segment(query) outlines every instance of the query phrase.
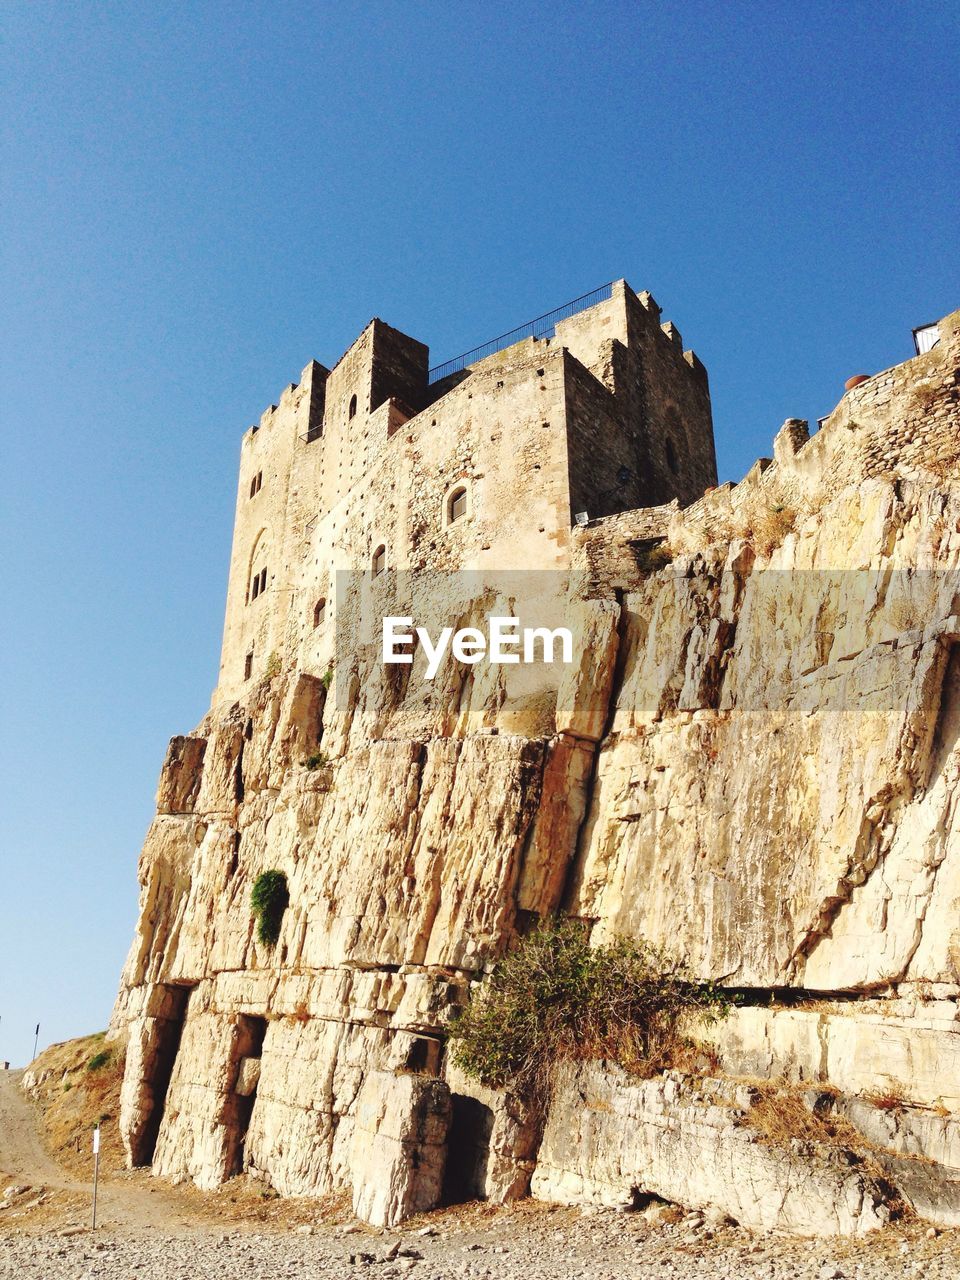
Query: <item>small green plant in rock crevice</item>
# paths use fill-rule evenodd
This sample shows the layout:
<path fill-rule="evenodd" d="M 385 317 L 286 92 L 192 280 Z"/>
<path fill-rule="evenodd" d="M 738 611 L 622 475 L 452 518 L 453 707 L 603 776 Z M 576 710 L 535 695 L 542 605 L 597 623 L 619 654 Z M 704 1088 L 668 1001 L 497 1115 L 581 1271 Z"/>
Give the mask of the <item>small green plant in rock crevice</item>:
<path fill-rule="evenodd" d="M 548 1100 L 553 1067 L 562 1061 L 596 1059 L 614 1060 L 631 1073 L 646 1077 L 670 1066 L 672 1058 L 688 1046 L 682 1032 L 691 1022 L 713 1020 L 727 1013 L 728 1001 L 713 984 L 695 982 L 681 961 L 647 942 L 620 937 L 606 945 L 591 948 L 586 927 L 578 920 L 546 920 L 502 959 L 450 1028 L 453 1061 L 469 1075 L 495 1087 L 508 1087 L 542 1106 Z"/>
<path fill-rule="evenodd" d="M 277 941 L 279 937 L 283 914 L 289 902 L 289 894 L 286 877 L 280 870 L 269 870 L 258 876 L 254 884 L 251 896 L 251 908 L 257 923 L 257 938 L 265 946 L 272 947 Z"/>
<path fill-rule="evenodd" d="M 90 1058 L 87 1064 L 86 1071 L 93 1072 L 98 1071 L 109 1063 L 111 1056 L 111 1050 L 101 1050 Z"/>
<path fill-rule="evenodd" d="M 306 769 L 312 771 L 326 766 L 330 761 L 329 757 L 322 751 L 318 749 L 303 760 L 303 763 Z"/>

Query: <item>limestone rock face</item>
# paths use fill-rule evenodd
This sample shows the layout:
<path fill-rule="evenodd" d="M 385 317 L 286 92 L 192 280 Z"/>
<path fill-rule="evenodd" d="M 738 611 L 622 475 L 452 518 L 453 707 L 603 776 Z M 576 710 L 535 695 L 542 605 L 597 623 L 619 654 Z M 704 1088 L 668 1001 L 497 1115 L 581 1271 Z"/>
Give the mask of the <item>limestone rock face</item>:
<path fill-rule="evenodd" d="M 842 1151 L 799 1144 L 783 1147 L 764 1144 L 743 1121 L 746 1108 L 737 1105 L 737 1087 L 708 1079 L 694 1085 L 673 1073 L 654 1080 L 633 1082 L 618 1069 L 592 1063 L 560 1070 L 533 1180 L 533 1192 L 538 1198 L 568 1203 L 630 1204 L 632 1196 L 650 1194 L 699 1209 L 714 1210 L 750 1227 L 815 1235 L 853 1235 L 883 1227 L 890 1218 L 885 1193 L 875 1178 Z"/>
<path fill-rule="evenodd" d="M 627 933 L 683 954 L 698 975 L 746 992 L 744 1004 L 709 1034 L 723 1071 L 830 1085 L 864 1106 L 885 1095 L 902 1100 L 911 1124 L 877 1140 L 893 1161 L 922 1154 L 943 1171 L 952 1168 L 960 1089 L 960 444 L 960 314 L 942 321 L 939 347 L 850 391 L 816 436 L 789 422 L 768 461 L 681 511 L 676 504 L 617 514 L 570 533 L 565 603 L 576 659 L 526 687 L 509 667 L 446 667 L 425 683 L 421 666 L 384 669 L 369 643 L 338 655 L 335 677 L 293 631 L 264 676 L 220 697 L 191 737 L 173 739 L 161 776 L 157 813 L 140 856 L 141 911 L 115 1010 L 112 1032 L 129 1040 L 120 1120 L 130 1160 L 209 1188 L 246 1169 L 292 1196 L 353 1187 L 361 1211 L 388 1221 L 436 1193 L 442 1139 L 432 1141 L 421 1190 L 408 1136 L 443 1093 L 402 1081 L 445 1078 L 453 1091 L 448 1188 L 504 1199 L 527 1191 L 541 1134 L 519 1103 L 455 1077 L 444 1054 L 446 1024 L 490 965 L 534 919 L 560 910 L 590 921 L 596 941 Z M 618 1195 L 633 1174 L 656 1193 L 711 1204 L 725 1178 L 746 1197 L 736 1162 L 748 1162 L 756 1193 L 728 1211 L 741 1220 L 796 1229 L 862 1231 L 884 1218 L 867 1176 L 823 1161 L 803 1172 L 653 1082 L 604 1084 L 620 1133 L 594 1108 L 576 1116 L 576 1143 L 562 1137 L 563 1108 L 548 1115 L 533 1190 L 562 1197 Z M 258 942 L 250 909 L 251 886 L 266 869 L 284 873 L 290 897 L 275 947 Z M 384 1168 L 384 1198 L 366 1180 L 365 1168 Z M 806 1189 L 780 1196 L 784 1169 Z M 672 561 L 652 555 L 665 538 Z"/>
<path fill-rule="evenodd" d="M 441 1200 L 451 1110 L 450 1089 L 441 1079 L 421 1076 L 372 1073 L 368 1075 L 358 1097 L 351 1156 L 354 1214 L 375 1226 L 392 1226 L 410 1216 L 435 1208 Z"/>

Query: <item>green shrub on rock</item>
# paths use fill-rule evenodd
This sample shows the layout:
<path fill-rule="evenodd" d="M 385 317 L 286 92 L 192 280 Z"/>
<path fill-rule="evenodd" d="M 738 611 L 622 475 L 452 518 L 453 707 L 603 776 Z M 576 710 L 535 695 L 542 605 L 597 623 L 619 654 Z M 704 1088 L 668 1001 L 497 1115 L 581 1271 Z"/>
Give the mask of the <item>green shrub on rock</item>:
<path fill-rule="evenodd" d="M 454 1062 L 469 1075 L 495 1087 L 507 1087 L 541 1101 L 547 1098 L 553 1066 L 564 1060 L 608 1059 L 639 1075 L 649 1075 L 670 1065 L 671 1057 L 684 1045 L 683 1028 L 691 1022 L 716 1019 L 728 1010 L 726 999 L 712 984 L 695 983 L 681 961 L 645 941 L 619 937 L 609 944 L 591 948 L 586 927 L 577 920 L 545 921 L 502 959 L 450 1028 Z"/>
<path fill-rule="evenodd" d="M 260 874 L 254 884 L 251 896 L 251 908 L 257 923 L 257 938 L 263 944 L 271 948 L 275 944 L 279 937 L 283 914 L 289 902 L 289 894 L 286 877 L 280 870 L 270 870 Z"/>

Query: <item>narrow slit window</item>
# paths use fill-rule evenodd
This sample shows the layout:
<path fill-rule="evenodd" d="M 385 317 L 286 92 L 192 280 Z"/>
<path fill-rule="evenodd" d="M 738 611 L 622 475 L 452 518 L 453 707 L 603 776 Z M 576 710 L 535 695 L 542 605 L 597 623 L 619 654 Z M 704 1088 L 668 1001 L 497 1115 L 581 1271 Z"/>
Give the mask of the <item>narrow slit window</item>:
<path fill-rule="evenodd" d="M 246 654 L 244 664 L 244 679 L 249 680 L 252 674 L 253 662 L 254 655 L 252 651 Z"/>
<path fill-rule="evenodd" d="M 348 419 L 352 420 L 356 414 L 357 410 L 357 397 L 355 393 L 350 399 L 348 411 Z"/>
<path fill-rule="evenodd" d="M 313 625 L 316 629 L 323 624 L 325 618 L 326 606 L 326 600 L 323 597 L 316 602 L 313 613 Z"/>
<path fill-rule="evenodd" d="M 677 474 L 678 470 L 678 462 L 675 448 L 672 440 L 668 436 L 665 441 L 665 455 L 667 464 L 670 470 L 673 474 Z"/>
<path fill-rule="evenodd" d="M 383 573 L 386 567 L 386 546 L 381 544 L 375 551 L 372 558 L 371 567 L 372 576 L 376 577 Z"/>

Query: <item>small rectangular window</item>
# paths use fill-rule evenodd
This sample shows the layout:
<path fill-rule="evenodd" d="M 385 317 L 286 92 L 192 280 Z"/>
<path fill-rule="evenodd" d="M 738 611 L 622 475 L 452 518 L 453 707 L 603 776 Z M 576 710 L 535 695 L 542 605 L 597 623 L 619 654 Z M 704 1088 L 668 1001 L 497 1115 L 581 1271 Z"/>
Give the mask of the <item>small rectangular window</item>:
<path fill-rule="evenodd" d="M 244 679 L 247 680 L 251 678 L 253 663 L 253 652 L 251 651 L 245 656 L 244 671 Z"/>

